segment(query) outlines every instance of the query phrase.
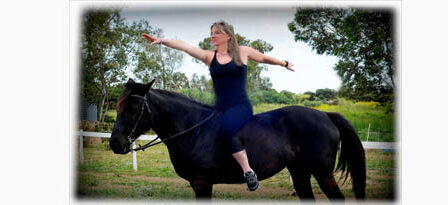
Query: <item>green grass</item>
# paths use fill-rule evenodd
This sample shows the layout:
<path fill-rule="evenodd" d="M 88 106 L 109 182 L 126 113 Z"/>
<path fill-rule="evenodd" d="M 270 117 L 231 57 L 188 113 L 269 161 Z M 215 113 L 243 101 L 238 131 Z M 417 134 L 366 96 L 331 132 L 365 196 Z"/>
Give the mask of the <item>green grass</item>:
<path fill-rule="evenodd" d="M 395 117 L 394 113 L 388 112 L 389 107 L 381 106 L 375 102 L 359 102 L 355 103 L 342 99 L 341 99 L 339 105 L 330 105 L 324 104 L 320 106 L 315 108 L 316 109 L 327 112 L 337 112 L 343 115 L 355 128 L 360 134 L 361 140 L 366 140 L 366 133 L 370 123 L 370 132 L 374 132 L 369 136 L 369 141 L 395 141 L 394 134 L 395 121 Z"/>
<path fill-rule="evenodd" d="M 107 142 L 103 144 L 90 145 L 88 148 L 84 149 L 84 163 L 79 165 L 78 170 L 82 172 L 87 172 L 108 173 L 113 172 L 117 174 L 133 175 L 137 174 L 133 170 L 132 160 L 131 155 L 116 155 L 110 150 L 106 148 Z M 160 145 L 148 150 L 137 152 L 139 175 L 148 176 L 171 177 L 177 176 L 170 162 L 168 152 L 165 145 Z M 142 145 L 149 141 L 136 141 Z"/>
<path fill-rule="evenodd" d="M 177 176 L 169 159 L 168 152 L 165 145 L 159 145 L 138 153 L 138 171 L 134 172 L 132 168 L 132 155 L 117 155 L 102 144 L 88 146 L 84 148 L 84 162 L 78 164 L 77 170 L 76 189 L 78 198 L 97 199 L 108 199 L 165 200 L 194 200 L 194 194 L 188 182 Z M 255 192 L 248 192 L 245 185 L 214 185 L 213 200 L 220 201 L 247 200 L 252 201 L 274 200 L 279 201 L 296 201 L 298 197 L 290 195 L 295 191 L 290 181 L 288 170 L 284 169 L 276 175 L 261 182 L 260 189 Z M 366 153 L 367 159 L 367 200 L 390 200 L 394 198 L 395 174 L 396 170 L 395 163 L 395 153 L 369 149 Z M 351 182 L 347 182 L 343 185 L 339 182 L 342 191 L 349 200 L 355 198 L 351 189 Z M 319 200 L 327 200 L 314 178 L 312 182 L 313 191 Z"/>
<path fill-rule="evenodd" d="M 99 183 L 93 187 L 87 183 L 78 183 L 77 194 L 79 198 L 108 199 L 145 199 L 162 200 L 167 199 L 190 200 L 194 200 L 194 196 L 193 191 L 189 188 L 187 183 L 161 182 L 152 182 L 139 178 L 134 178 L 126 176 L 93 175 L 90 173 L 84 173 L 79 175 L 78 180 L 80 182 L 94 178 Z"/>

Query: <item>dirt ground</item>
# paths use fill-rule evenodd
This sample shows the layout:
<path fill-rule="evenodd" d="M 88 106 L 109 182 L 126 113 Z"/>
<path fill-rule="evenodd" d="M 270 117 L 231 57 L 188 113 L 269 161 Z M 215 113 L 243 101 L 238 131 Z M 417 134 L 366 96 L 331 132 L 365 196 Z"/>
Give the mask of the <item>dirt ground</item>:
<path fill-rule="evenodd" d="M 246 193 L 256 197 L 257 196 L 266 196 L 271 195 L 289 197 L 295 198 L 297 197 L 294 192 L 289 190 L 286 188 L 280 188 L 269 187 L 263 186 L 263 181 L 261 181 L 260 186 L 257 190 L 253 192 L 249 192 L 245 184 L 217 184 L 213 186 L 213 192 L 230 193 Z M 152 177 L 144 176 L 119 175 L 120 178 L 124 178 L 130 181 L 142 181 L 150 183 L 172 183 L 177 187 L 189 187 L 189 182 L 181 178 Z M 108 173 L 86 172 L 82 172 L 81 174 L 89 175 L 98 177 L 107 176 L 118 176 L 114 173 Z M 328 201 L 326 197 L 323 193 L 314 193 L 316 199 L 320 201 Z"/>

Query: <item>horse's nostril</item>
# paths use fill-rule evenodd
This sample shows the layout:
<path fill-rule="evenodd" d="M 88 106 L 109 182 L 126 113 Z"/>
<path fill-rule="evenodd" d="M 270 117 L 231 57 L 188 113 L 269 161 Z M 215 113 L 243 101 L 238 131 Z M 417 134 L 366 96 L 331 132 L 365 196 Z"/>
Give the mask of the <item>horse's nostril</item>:
<path fill-rule="evenodd" d="M 123 153 L 128 153 L 129 151 L 129 147 L 128 146 L 124 146 L 123 149 Z"/>
<path fill-rule="evenodd" d="M 109 143 L 109 144 L 111 148 L 116 147 L 116 143 L 117 144 L 116 140 L 111 139 Z"/>
<path fill-rule="evenodd" d="M 119 142 L 116 140 L 111 139 L 109 145 L 112 150 L 113 150 L 116 154 L 119 149 Z"/>
<path fill-rule="evenodd" d="M 124 143 L 120 143 L 120 140 L 115 138 L 114 138 L 110 140 L 109 145 L 112 150 L 115 154 L 125 154 L 129 152 L 129 146 Z"/>

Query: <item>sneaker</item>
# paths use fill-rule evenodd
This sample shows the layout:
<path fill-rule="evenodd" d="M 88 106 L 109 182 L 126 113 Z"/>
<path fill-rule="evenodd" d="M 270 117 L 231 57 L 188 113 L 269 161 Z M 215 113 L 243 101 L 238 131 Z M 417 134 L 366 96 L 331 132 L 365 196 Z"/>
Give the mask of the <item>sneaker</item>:
<path fill-rule="evenodd" d="M 246 180 L 248 187 L 249 191 L 255 191 L 258 187 L 259 185 L 256 174 L 252 171 L 250 171 L 245 173 L 244 172 L 244 177 Z"/>

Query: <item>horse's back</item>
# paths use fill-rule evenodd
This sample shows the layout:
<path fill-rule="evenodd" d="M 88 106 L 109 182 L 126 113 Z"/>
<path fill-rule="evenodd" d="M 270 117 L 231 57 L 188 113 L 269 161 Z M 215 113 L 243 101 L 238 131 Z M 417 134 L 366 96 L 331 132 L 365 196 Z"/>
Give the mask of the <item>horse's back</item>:
<path fill-rule="evenodd" d="M 258 175 L 258 179 L 262 180 L 270 177 L 281 171 L 290 163 L 298 159 L 311 164 L 321 163 L 322 161 L 331 162 L 327 156 L 333 155 L 333 150 L 337 152 L 338 134 L 337 129 L 325 113 L 320 111 L 304 107 L 296 106 L 290 106 L 254 115 L 240 130 L 236 137 L 242 139 L 245 148 L 248 156 L 250 165 Z M 226 153 L 218 139 L 214 139 L 218 135 L 212 134 L 212 136 L 203 136 L 208 139 L 201 140 L 203 144 L 208 144 L 208 146 L 202 146 L 202 151 L 194 152 L 199 155 L 195 159 L 201 159 L 199 164 L 204 164 L 204 159 L 211 160 L 216 168 L 213 179 L 214 183 L 243 183 L 244 179 L 241 173 L 241 169 L 230 153 Z M 216 119 L 217 123 L 222 114 L 218 114 Z M 206 153 L 214 153 L 212 156 Z M 218 124 L 214 124 L 214 126 L 219 126 Z"/>
<path fill-rule="evenodd" d="M 282 140 L 289 140 L 292 142 L 297 142 L 297 140 L 305 139 L 314 140 L 321 142 L 325 142 L 327 140 L 334 140 L 327 137 L 331 137 L 338 136 L 338 130 L 326 113 L 321 111 L 301 106 L 289 106 L 270 111 L 261 113 L 253 116 L 249 122 L 242 128 L 239 134 L 243 136 L 244 139 L 248 139 L 254 137 L 258 137 L 256 141 L 260 140 L 257 134 L 250 134 L 252 133 L 267 132 L 272 138 L 279 138 L 282 136 L 288 137 Z"/>
<path fill-rule="evenodd" d="M 328 156 L 335 156 L 339 140 L 339 134 L 337 129 L 325 112 L 300 106 L 290 106 L 254 115 L 252 119 L 242 128 L 238 134 L 243 140 L 246 148 L 251 166 L 258 167 L 261 171 L 267 168 L 282 169 L 292 160 L 301 160 L 309 164 L 313 164 L 320 162 L 324 159 L 328 161 Z M 265 173 L 268 175 L 276 173 Z"/>

